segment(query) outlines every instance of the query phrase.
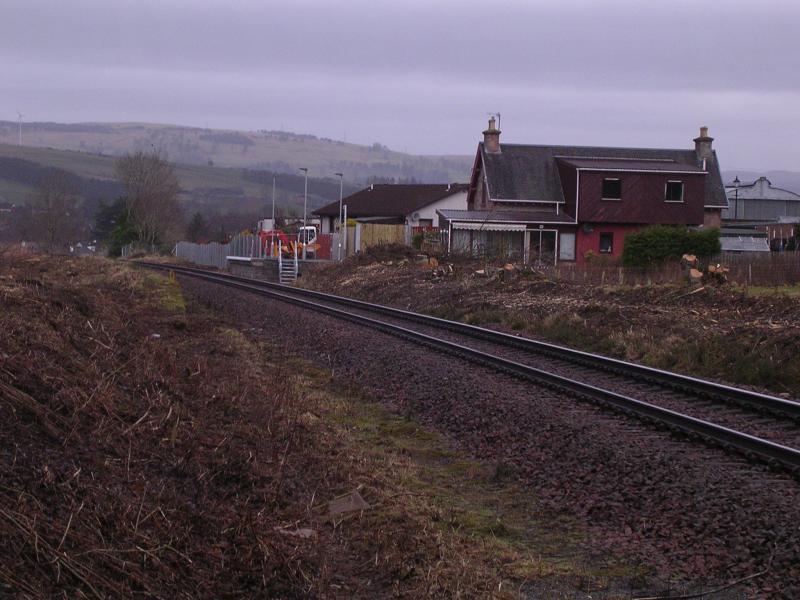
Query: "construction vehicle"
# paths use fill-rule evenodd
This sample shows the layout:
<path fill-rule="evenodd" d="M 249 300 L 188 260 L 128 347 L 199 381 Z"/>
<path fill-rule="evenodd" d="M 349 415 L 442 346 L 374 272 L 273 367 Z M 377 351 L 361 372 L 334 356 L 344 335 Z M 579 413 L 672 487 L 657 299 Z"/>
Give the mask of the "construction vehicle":
<path fill-rule="evenodd" d="M 264 230 L 259 230 L 258 234 L 260 239 L 263 254 L 267 256 L 277 257 L 280 251 L 286 256 L 294 255 L 296 246 L 298 254 L 305 258 L 309 257 L 314 258 L 316 254 L 316 250 L 320 247 L 317 241 L 318 234 L 316 226 L 306 226 L 299 228 L 296 234 L 288 234 L 281 230 L 276 229 Z"/>

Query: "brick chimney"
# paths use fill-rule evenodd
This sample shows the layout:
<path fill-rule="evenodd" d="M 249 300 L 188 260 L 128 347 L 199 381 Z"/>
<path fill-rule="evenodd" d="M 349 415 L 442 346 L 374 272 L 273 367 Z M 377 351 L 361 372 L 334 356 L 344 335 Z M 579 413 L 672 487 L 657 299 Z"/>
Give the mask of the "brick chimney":
<path fill-rule="evenodd" d="M 484 138 L 484 147 L 486 152 L 491 153 L 499 153 L 501 152 L 499 139 L 501 131 L 496 128 L 496 121 L 493 115 L 488 122 L 488 128 L 483 132 Z"/>
<path fill-rule="evenodd" d="M 704 126 L 700 128 L 700 136 L 694 139 L 696 153 L 699 160 L 707 160 L 712 158 L 712 146 L 713 138 L 708 136 L 708 127 Z"/>

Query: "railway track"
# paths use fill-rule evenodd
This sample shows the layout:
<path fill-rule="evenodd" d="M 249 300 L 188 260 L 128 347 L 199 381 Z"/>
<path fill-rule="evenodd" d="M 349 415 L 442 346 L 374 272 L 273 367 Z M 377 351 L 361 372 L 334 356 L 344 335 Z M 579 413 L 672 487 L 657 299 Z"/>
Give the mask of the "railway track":
<path fill-rule="evenodd" d="M 592 402 L 699 441 L 787 470 L 800 478 L 800 403 L 764 394 L 580 351 L 466 324 L 394 308 L 304 289 L 197 269 L 164 264 L 139 262 L 142 267 L 165 270 L 270 297 L 376 329 L 566 393 L 581 400 Z"/>

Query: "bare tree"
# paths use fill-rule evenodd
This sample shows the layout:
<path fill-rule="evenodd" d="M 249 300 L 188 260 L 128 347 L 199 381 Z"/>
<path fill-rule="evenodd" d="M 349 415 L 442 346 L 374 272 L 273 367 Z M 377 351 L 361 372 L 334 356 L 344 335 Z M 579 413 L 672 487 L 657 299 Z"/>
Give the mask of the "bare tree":
<path fill-rule="evenodd" d="M 178 180 L 171 165 L 157 152 L 147 153 L 140 151 L 133 154 L 129 154 L 117 160 L 115 170 L 118 179 L 126 190 L 126 207 L 141 242 L 154 246 L 158 243 L 168 243 L 170 237 L 176 234 L 182 226 L 180 205 L 178 201 L 179 185 Z"/>
<path fill-rule="evenodd" d="M 30 222 L 28 229 L 30 234 L 49 254 L 64 248 L 78 236 L 80 231 L 80 216 L 78 212 L 79 199 L 77 193 L 77 187 L 72 176 L 64 170 L 54 168 L 49 170 L 47 174 L 42 178 L 36 189 L 31 203 Z"/>

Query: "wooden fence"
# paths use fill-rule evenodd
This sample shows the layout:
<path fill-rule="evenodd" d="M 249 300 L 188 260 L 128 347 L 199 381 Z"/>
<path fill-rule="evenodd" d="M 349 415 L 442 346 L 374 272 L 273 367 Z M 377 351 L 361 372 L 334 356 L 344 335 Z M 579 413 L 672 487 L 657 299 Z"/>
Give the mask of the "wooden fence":
<path fill-rule="evenodd" d="M 563 262 L 556 265 L 549 265 L 542 268 L 546 275 L 557 280 L 596 285 L 628 285 L 673 283 L 683 279 L 685 274 L 679 263 L 673 262 L 649 268 L 639 268 L 623 267 L 616 263 L 593 263 L 578 265 Z M 729 269 L 728 278 L 730 282 L 745 286 L 779 286 L 800 284 L 800 252 L 745 254 L 725 253 L 706 261 L 707 264 L 721 264 Z"/>
<path fill-rule="evenodd" d="M 360 223 L 360 251 L 364 251 L 366 248 L 379 245 L 398 244 L 406 244 L 406 226 L 402 224 L 382 224 Z"/>

